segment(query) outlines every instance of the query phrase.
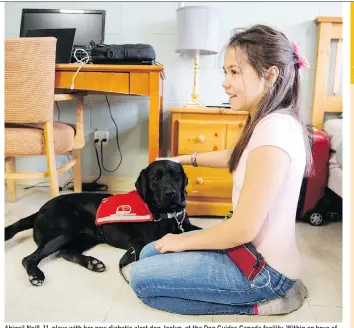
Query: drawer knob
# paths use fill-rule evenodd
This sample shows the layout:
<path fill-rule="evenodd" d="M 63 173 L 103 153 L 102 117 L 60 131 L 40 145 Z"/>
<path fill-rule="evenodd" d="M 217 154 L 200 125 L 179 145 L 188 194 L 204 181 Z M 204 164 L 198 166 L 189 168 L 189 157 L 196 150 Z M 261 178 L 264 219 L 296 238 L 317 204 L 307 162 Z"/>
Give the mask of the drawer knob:
<path fill-rule="evenodd" d="M 243 123 L 239 123 L 238 125 L 240 128 L 244 126 L 244 124 Z"/>
<path fill-rule="evenodd" d="M 204 143 L 206 141 L 206 137 L 204 136 L 200 136 L 199 135 L 198 140 L 200 143 Z"/>
<path fill-rule="evenodd" d="M 196 182 L 198 185 L 202 185 L 204 182 L 203 178 L 198 178 L 197 177 Z"/>

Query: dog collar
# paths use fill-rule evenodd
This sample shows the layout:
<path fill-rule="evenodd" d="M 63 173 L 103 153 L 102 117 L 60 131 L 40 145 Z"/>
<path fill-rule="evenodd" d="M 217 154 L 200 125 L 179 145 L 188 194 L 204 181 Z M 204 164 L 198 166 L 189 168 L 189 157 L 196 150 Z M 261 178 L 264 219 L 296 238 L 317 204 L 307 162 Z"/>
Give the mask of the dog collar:
<path fill-rule="evenodd" d="M 182 232 L 184 232 L 183 226 L 182 226 L 186 215 L 186 211 L 184 209 L 183 211 L 177 212 L 168 213 L 164 213 L 156 215 L 154 215 L 154 222 L 158 222 L 162 220 L 163 219 L 175 219 L 177 223 L 178 227 L 181 231 Z"/>

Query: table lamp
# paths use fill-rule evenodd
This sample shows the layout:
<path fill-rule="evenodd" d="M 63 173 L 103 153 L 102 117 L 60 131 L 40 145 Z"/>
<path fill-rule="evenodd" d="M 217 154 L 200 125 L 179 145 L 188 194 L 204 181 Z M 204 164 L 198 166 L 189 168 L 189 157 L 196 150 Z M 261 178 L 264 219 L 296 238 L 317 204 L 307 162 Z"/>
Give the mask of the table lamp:
<path fill-rule="evenodd" d="M 189 56 L 194 56 L 194 77 L 193 92 L 191 96 L 191 100 L 184 104 L 185 107 L 200 107 L 201 105 L 198 100 L 199 96 L 197 93 L 198 87 L 198 80 L 199 58 L 200 55 L 213 55 L 218 53 L 219 28 L 216 13 L 212 8 L 204 6 L 184 6 L 177 9 L 177 43 L 176 52 L 182 54 Z"/>

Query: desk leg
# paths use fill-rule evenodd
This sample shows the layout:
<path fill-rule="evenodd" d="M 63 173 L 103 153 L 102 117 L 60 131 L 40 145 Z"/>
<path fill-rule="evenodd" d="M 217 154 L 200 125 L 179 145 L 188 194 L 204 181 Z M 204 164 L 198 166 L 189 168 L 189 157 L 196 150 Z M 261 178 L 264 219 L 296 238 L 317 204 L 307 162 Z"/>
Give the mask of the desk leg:
<path fill-rule="evenodd" d="M 160 72 L 150 72 L 150 101 L 149 124 L 149 163 L 153 162 L 156 158 L 156 157 L 160 156 L 160 135 L 161 131 L 160 127 L 162 120 L 162 99 L 160 99 Z"/>

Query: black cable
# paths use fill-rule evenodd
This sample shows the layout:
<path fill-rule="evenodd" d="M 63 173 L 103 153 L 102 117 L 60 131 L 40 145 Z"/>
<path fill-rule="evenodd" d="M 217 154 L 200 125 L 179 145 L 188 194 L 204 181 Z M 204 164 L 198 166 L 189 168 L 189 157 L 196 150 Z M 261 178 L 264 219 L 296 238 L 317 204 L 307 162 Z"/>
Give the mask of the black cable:
<path fill-rule="evenodd" d="M 58 120 L 60 123 L 60 114 L 61 114 L 59 106 L 57 102 L 58 101 L 55 102 L 58 112 Z"/>
<path fill-rule="evenodd" d="M 96 145 L 98 141 L 99 140 L 94 140 L 94 146 L 96 155 L 97 163 L 97 164 L 99 168 L 99 174 L 97 178 L 93 181 L 88 183 L 82 183 L 82 190 L 85 191 L 91 192 L 100 191 L 106 191 L 108 190 L 108 186 L 104 184 L 100 184 L 96 182 L 101 178 L 102 174 L 102 171 L 99 159 L 99 156 L 98 151 Z M 66 188 L 71 182 L 70 180 L 63 188 Z M 71 187 L 67 189 L 73 190 L 75 188 Z"/>
<path fill-rule="evenodd" d="M 98 141 L 99 140 L 94 140 L 94 144 L 97 162 L 99 169 L 99 174 L 97 178 L 93 181 L 90 183 L 83 183 L 82 186 L 82 190 L 85 191 L 104 191 L 108 190 L 108 186 L 104 184 L 100 184 L 96 182 L 101 178 L 102 174 L 102 170 L 101 165 L 102 164 L 103 169 L 108 172 L 113 172 L 117 170 L 121 164 L 122 160 L 122 155 L 119 144 L 118 133 L 118 127 L 112 115 L 109 100 L 108 102 L 108 98 L 106 95 L 106 99 L 111 118 L 116 128 L 116 137 L 118 149 L 120 153 L 121 157 L 121 159 L 116 169 L 112 171 L 105 169 L 103 162 L 103 149 L 102 145 L 103 141 L 101 141 L 101 163 L 100 163 L 98 151 L 96 145 Z"/>
<path fill-rule="evenodd" d="M 92 182 L 93 184 L 97 182 L 100 178 L 102 173 L 101 164 L 100 166 L 98 151 L 96 145 L 96 143 L 94 143 L 94 146 L 96 155 L 97 163 L 99 167 L 99 174 L 97 178 Z"/>
<path fill-rule="evenodd" d="M 115 126 L 116 132 L 116 137 L 117 147 L 120 154 L 120 159 L 119 163 L 115 169 L 113 170 L 109 170 L 105 168 L 103 160 L 103 140 L 101 140 L 101 162 L 103 169 L 107 172 L 112 173 L 116 171 L 117 171 L 121 164 L 123 159 L 123 156 L 120 148 L 119 141 L 119 132 L 118 127 L 113 117 L 111 110 L 110 103 L 109 103 L 107 95 L 105 97 L 107 102 L 110 115 L 111 118 Z"/>
<path fill-rule="evenodd" d="M 99 169 L 99 174 L 97 178 L 92 182 L 86 183 L 82 183 L 82 191 L 90 192 L 101 191 L 106 191 L 108 190 L 108 186 L 105 184 L 100 184 L 96 182 L 101 178 L 101 176 L 102 170 L 100 165 L 98 151 L 96 147 L 96 141 L 94 144 L 96 155 L 97 162 Z M 71 187 L 68 189 L 72 190 L 75 188 Z"/>
<path fill-rule="evenodd" d="M 97 178 L 93 181 L 88 183 L 82 183 L 82 190 L 88 192 L 102 191 L 106 191 L 108 190 L 108 186 L 104 184 L 100 184 L 96 182 L 101 178 L 102 171 L 101 166 L 101 164 L 100 166 L 98 151 L 96 145 L 97 141 L 95 139 L 94 144 L 96 155 L 97 162 L 99 169 L 99 174 Z M 73 190 L 75 188 L 71 187 L 67 189 Z"/>
<path fill-rule="evenodd" d="M 39 186 L 39 185 L 44 183 L 48 183 L 47 181 L 44 181 L 40 182 L 36 184 L 30 186 L 24 187 L 25 190 L 30 189 L 36 187 L 47 187 L 45 188 L 49 187 L 49 185 L 43 186 Z"/>
<path fill-rule="evenodd" d="M 108 186 L 104 184 L 100 184 L 96 182 L 101 178 L 102 171 L 101 166 L 101 164 L 100 166 L 98 151 L 96 145 L 96 141 L 94 141 L 94 145 L 95 149 L 97 162 L 99 169 L 99 174 L 98 176 L 93 182 L 89 183 L 83 183 L 82 186 L 82 190 L 85 191 L 92 191 L 90 192 L 99 191 L 106 191 L 108 190 Z"/>

